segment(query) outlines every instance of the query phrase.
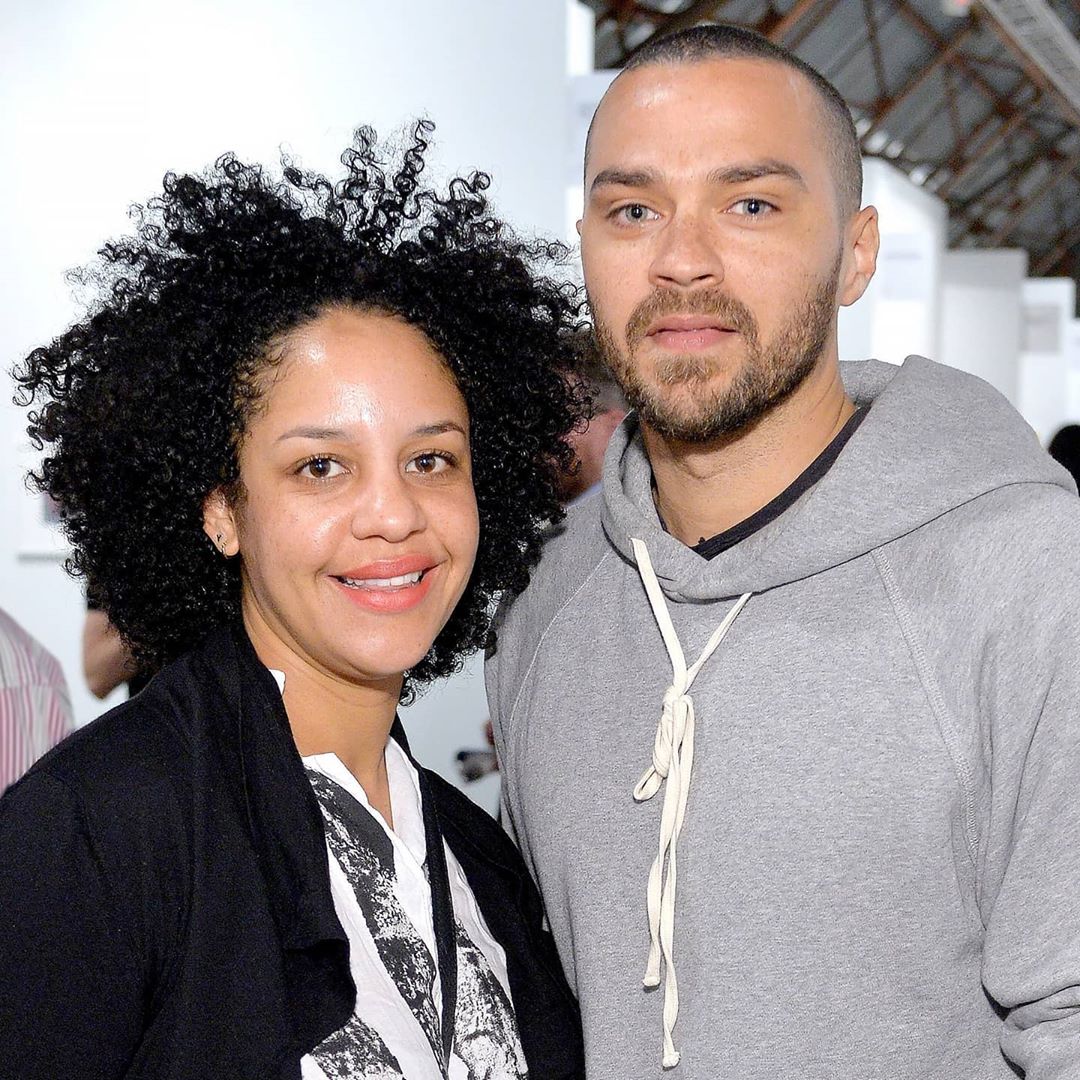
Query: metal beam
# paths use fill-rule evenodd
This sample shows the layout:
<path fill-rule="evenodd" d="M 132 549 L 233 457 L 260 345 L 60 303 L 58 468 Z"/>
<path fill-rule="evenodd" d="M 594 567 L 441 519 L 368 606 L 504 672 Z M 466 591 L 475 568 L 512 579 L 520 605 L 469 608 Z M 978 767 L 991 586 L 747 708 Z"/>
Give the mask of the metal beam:
<path fill-rule="evenodd" d="M 1041 256 L 1035 264 L 1031 272 L 1032 276 L 1040 276 L 1057 266 L 1076 244 L 1080 244 L 1080 220 L 1061 233 L 1055 241 L 1051 249 Z"/>
<path fill-rule="evenodd" d="M 899 90 L 880 101 L 871 121 L 871 125 L 863 135 L 863 141 L 881 126 L 896 109 L 921 89 L 930 77 L 943 65 L 948 63 L 954 55 L 973 33 L 973 26 L 968 22 L 950 38 L 945 48 L 934 52 L 929 62 L 917 70 Z"/>
<path fill-rule="evenodd" d="M 660 36 L 665 36 L 689 28 L 714 17 L 725 0 L 694 0 L 686 10 L 669 15 L 665 18 L 662 12 L 655 13 L 665 21 L 657 23 L 654 33 L 626 53 L 621 60 L 623 64 L 649 42 Z"/>
<path fill-rule="evenodd" d="M 970 173 L 973 168 L 993 152 L 1015 130 L 1026 123 L 1026 117 L 1023 111 L 1018 110 L 1003 121 L 999 128 L 984 142 L 972 156 L 968 158 L 940 185 L 933 190 L 939 197 L 944 198 Z"/>
<path fill-rule="evenodd" d="M 1004 3 L 999 0 L 979 0 L 979 6 L 999 38 L 1016 59 L 1030 79 L 1053 99 L 1065 118 L 1080 127 L 1080 93 L 1076 81 L 1080 68 L 1080 51 L 1073 36 L 1043 0 L 1014 0 Z"/>
<path fill-rule="evenodd" d="M 776 43 L 783 43 L 789 33 L 797 27 L 806 17 L 817 9 L 828 8 L 815 25 L 820 24 L 835 5 L 835 1 L 827 4 L 822 4 L 820 0 L 797 0 L 787 13 L 781 14 L 771 7 L 765 16 L 756 27 L 757 31 Z"/>
<path fill-rule="evenodd" d="M 987 240 L 988 245 L 992 247 L 1001 246 L 1017 229 L 1028 212 L 1037 204 L 1046 197 L 1064 180 L 1070 177 L 1073 171 L 1080 163 L 1080 149 L 1065 162 L 1058 164 L 1047 157 L 1048 172 L 1043 182 L 1021 199 L 1021 205 L 1008 214 L 1005 221 Z"/>
<path fill-rule="evenodd" d="M 1004 115 L 1010 110 L 1009 101 L 999 93 L 962 53 L 955 55 L 954 64 L 967 75 L 970 80 L 994 105 L 997 113 Z M 947 42 L 925 18 L 905 3 L 898 9 L 915 29 L 919 32 L 937 48 L 946 48 Z M 1025 118 L 1022 125 L 1038 139 L 1043 135 Z"/>

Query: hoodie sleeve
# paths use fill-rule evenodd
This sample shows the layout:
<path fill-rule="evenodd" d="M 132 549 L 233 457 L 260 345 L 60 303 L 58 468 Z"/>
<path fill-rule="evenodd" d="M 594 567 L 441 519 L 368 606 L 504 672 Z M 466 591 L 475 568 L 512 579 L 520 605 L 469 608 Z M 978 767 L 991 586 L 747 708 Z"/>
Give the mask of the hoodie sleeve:
<path fill-rule="evenodd" d="M 1059 488 L 1030 483 L 1003 488 L 945 515 L 922 535 L 900 542 L 888 557 L 896 571 L 897 589 L 926 655 L 932 687 L 954 741 L 970 823 L 966 858 L 973 868 L 974 912 L 983 925 L 982 984 L 1003 1015 L 1000 1043 L 1004 1056 L 1030 1080 L 1080 1080 L 1080 499 Z"/>
<path fill-rule="evenodd" d="M 1005 1057 L 1024 1070 L 1027 1080 L 1062 1080 L 1080 1078 L 1080 630 L 1075 606 L 1080 602 L 1080 583 L 1074 583 L 1067 613 L 1048 595 L 1042 609 L 1048 622 L 1025 656 L 1016 658 L 1011 675 L 1029 699 L 1029 713 L 993 716 L 994 754 L 991 770 L 990 816 L 981 901 L 986 920 L 983 971 L 985 989 L 1007 1012 L 1000 1041 Z"/>

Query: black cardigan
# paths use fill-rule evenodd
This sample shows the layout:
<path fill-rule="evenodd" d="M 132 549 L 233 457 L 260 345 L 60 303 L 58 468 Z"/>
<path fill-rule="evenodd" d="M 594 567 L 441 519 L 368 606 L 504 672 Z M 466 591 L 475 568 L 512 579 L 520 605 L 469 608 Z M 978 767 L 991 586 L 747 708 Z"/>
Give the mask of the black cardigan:
<path fill-rule="evenodd" d="M 347 1020 L 355 1002 L 347 940 L 332 904 L 321 813 L 293 741 L 277 686 L 240 629 L 214 631 L 198 649 L 163 670 L 142 693 L 66 739 L 0 798 L 0 1077 L 22 1080 L 246 1080 L 299 1079 L 301 1057 Z M 510 987 L 531 1078 L 542 1080 L 585 1076 L 579 1016 L 549 934 L 543 929 L 541 901 L 514 846 L 492 820 L 438 775 L 420 769 L 430 856 L 440 832 L 461 864 L 492 934 L 505 950 Z M 445 901 L 433 884 L 433 905 Z"/>

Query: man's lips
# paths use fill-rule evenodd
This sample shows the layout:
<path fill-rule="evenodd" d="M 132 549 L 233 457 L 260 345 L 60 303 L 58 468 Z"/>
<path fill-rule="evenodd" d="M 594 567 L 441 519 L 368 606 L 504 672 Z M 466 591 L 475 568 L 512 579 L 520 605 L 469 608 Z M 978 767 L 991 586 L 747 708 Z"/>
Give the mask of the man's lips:
<path fill-rule="evenodd" d="M 715 316 L 688 315 L 684 316 L 665 316 L 655 321 L 646 332 L 646 337 L 662 348 L 678 352 L 684 352 L 712 348 L 724 341 L 736 331 Z"/>
<path fill-rule="evenodd" d="M 668 315 L 654 321 L 646 332 L 647 336 L 653 336 L 659 333 L 680 332 L 693 332 L 707 330 L 715 330 L 723 332 L 734 332 L 734 328 L 727 325 L 722 319 L 715 316 L 701 315 Z"/>

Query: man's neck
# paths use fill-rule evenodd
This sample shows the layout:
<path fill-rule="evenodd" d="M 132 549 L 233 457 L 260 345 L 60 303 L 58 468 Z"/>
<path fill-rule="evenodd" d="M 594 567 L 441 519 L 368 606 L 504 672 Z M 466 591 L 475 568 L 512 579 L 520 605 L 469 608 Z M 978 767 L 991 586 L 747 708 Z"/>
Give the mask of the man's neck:
<path fill-rule="evenodd" d="M 691 444 L 663 438 L 643 423 L 642 434 L 654 475 L 657 508 L 669 532 L 688 546 L 721 533 L 745 520 L 781 494 L 825 449 L 855 411 L 854 403 L 846 396 L 835 361 L 820 365 L 792 395 L 748 428 L 706 444 Z"/>

